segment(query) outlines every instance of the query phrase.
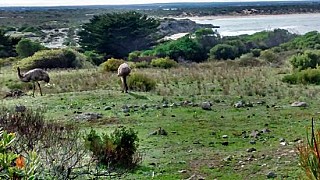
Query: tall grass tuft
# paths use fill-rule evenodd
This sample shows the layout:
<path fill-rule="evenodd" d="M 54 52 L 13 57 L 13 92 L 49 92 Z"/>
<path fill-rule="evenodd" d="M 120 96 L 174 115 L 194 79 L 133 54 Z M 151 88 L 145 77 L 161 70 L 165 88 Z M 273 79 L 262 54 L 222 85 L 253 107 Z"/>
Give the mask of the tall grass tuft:
<path fill-rule="evenodd" d="M 298 149 L 299 160 L 301 166 L 304 170 L 308 179 L 315 179 L 319 180 L 320 178 L 320 130 L 317 130 L 317 132 L 315 132 L 314 127 L 314 120 L 312 117 L 312 125 L 311 138 L 309 139 L 308 135 L 307 138 L 307 143 L 298 145 L 297 149 Z"/>

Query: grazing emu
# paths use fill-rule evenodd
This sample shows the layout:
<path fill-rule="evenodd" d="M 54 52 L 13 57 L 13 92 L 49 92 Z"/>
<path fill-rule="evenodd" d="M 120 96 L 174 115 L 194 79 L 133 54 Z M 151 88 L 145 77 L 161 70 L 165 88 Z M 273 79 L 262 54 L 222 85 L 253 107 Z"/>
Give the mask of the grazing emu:
<path fill-rule="evenodd" d="M 128 93 L 128 88 L 126 80 L 127 76 L 130 74 L 131 70 L 128 64 L 126 63 L 122 63 L 118 68 L 118 76 L 121 77 L 122 84 L 123 90 L 122 92 Z"/>
<path fill-rule="evenodd" d="M 42 93 L 41 88 L 39 82 L 40 81 L 44 81 L 49 84 L 50 78 L 47 72 L 43 70 L 38 68 L 34 69 L 31 70 L 23 74 L 21 74 L 20 69 L 18 66 L 17 68 L 19 79 L 23 82 L 32 82 L 33 84 L 33 96 L 34 98 L 35 86 L 35 82 L 37 82 L 40 92 L 40 93 L 42 97 Z"/>

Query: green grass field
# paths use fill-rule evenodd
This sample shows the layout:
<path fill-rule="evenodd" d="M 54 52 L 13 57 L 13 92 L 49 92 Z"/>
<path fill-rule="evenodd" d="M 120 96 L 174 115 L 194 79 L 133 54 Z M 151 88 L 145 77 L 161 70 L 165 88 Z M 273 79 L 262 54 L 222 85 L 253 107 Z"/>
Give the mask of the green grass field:
<path fill-rule="evenodd" d="M 150 92 L 138 92 L 132 91 L 127 94 L 121 93 L 120 82 L 115 73 L 103 73 L 96 69 L 74 70 L 55 70 L 49 71 L 51 79 L 50 85 L 41 84 L 44 96 L 40 96 L 38 89 L 35 97 L 31 97 L 32 91 L 29 85 L 20 82 L 15 71 L 10 67 L 1 68 L 1 95 L 4 96 L 9 87 L 20 86 L 28 95 L 17 98 L 6 98 L 1 100 L 1 106 L 12 107 L 19 104 L 24 105 L 28 108 L 44 108 L 46 120 L 50 121 L 65 122 L 81 127 L 85 131 L 89 131 L 91 127 L 101 132 L 112 132 L 116 127 L 123 126 L 130 127 L 138 132 L 139 142 L 139 150 L 143 155 L 143 159 L 138 168 L 122 177 L 124 179 L 186 179 L 190 177 L 210 179 L 266 179 L 269 172 L 273 172 L 277 175 L 276 179 L 296 179 L 304 177 L 304 172 L 300 169 L 296 148 L 298 140 L 306 141 L 306 132 L 311 126 L 311 118 L 319 119 L 319 87 L 311 85 L 289 85 L 280 81 L 283 75 L 290 72 L 290 68 L 252 67 L 238 67 L 225 63 L 210 62 L 190 65 L 167 70 L 159 69 L 134 69 L 133 72 L 141 72 L 156 80 L 157 86 L 155 90 Z M 78 120 L 76 115 L 87 112 L 102 113 L 102 118 L 90 121 Z M 295 101 L 306 101 L 309 107 L 303 108 L 289 106 Z M 166 131 L 168 135 L 150 135 L 160 127 Z M 211 110 L 203 110 L 200 105 L 204 102 L 212 102 Z M 244 107 L 236 108 L 232 105 L 241 100 L 250 105 Z M 129 106 L 130 111 L 124 113 L 122 109 L 124 105 Z M 255 148 L 251 153 L 250 148 Z"/>

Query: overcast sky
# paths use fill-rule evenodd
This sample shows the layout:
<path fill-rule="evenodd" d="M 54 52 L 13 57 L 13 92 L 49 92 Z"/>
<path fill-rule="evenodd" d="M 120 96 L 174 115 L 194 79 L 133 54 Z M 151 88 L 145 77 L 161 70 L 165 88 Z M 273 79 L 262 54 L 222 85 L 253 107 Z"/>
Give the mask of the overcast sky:
<path fill-rule="evenodd" d="M 75 5 L 113 5 L 134 4 L 138 4 L 155 3 L 159 3 L 178 2 L 235 2 L 256 1 L 280 1 L 278 0 L 114 0 L 62 0 L 0 0 L 0 6 L 54 6 Z"/>

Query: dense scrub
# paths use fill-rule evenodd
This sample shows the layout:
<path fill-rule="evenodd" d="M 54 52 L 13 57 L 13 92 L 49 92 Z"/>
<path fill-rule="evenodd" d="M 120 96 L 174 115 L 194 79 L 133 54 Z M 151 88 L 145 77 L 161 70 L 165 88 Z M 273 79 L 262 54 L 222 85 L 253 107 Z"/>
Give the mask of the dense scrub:
<path fill-rule="evenodd" d="M 38 68 L 70 68 L 81 68 L 88 67 L 92 66 L 90 62 L 88 61 L 84 55 L 74 50 L 70 49 L 60 49 L 56 50 L 45 50 L 37 52 L 32 56 L 27 58 L 25 58 L 18 62 L 17 65 L 18 66 L 22 69 L 29 70 L 29 69 Z"/>

